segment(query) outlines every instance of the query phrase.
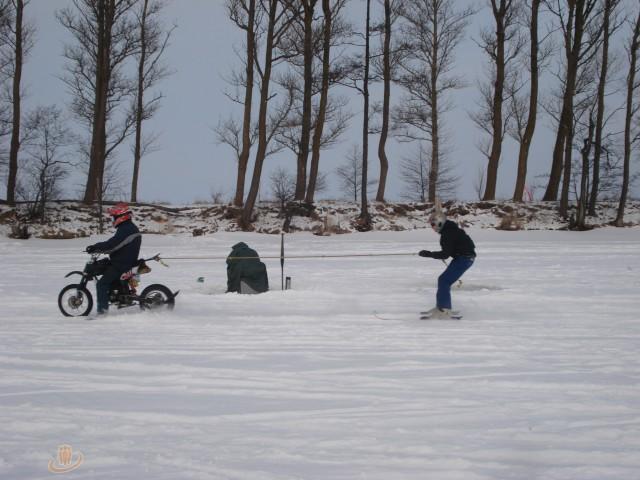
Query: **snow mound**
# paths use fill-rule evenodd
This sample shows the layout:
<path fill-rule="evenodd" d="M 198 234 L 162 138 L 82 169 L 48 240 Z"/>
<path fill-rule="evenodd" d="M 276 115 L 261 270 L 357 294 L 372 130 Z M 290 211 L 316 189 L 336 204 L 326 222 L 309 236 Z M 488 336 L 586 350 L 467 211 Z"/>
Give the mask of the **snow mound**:
<path fill-rule="evenodd" d="M 517 203 L 504 201 L 485 202 L 446 202 L 443 206 L 449 218 L 459 223 L 464 227 L 505 230 L 568 230 L 575 209 L 570 209 L 570 219 L 565 219 L 558 214 L 556 202 Z M 357 231 L 357 219 L 360 213 L 359 205 L 347 202 L 323 201 L 311 206 L 300 204 L 290 204 L 283 210 L 276 204 L 263 202 L 256 208 L 251 228 L 258 233 L 274 234 L 302 231 L 311 232 L 317 235 L 343 234 Z M 227 205 L 202 204 L 183 206 L 137 204 L 132 206 L 135 220 L 144 234 L 181 234 L 188 233 L 198 236 L 224 231 L 231 232 L 242 230 L 239 224 L 240 209 Z M 45 223 L 30 219 L 26 205 L 19 205 L 15 208 L 0 204 L 0 234 L 18 236 L 27 234 L 46 239 L 65 239 L 89 236 L 99 232 L 99 214 L 97 208 L 73 201 L 63 201 L 50 204 Z M 434 207 L 428 203 L 386 203 L 372 202 L 368 208 L 372 218 L 372 228 L 376 231 L 401 231 L 428 228 L 428 218 Z M 597 205 L 596 216 L 587 218 L 588 225 L 595 228 L 608 225 L 615 219 L 617 206 L 616 202 L 603 202 Z M 640 202 L 629 202 L 624 217 L 629 226 L 640 225 Z M 110 226 L 107 219 L 104 228 L 108 230 Z"/>

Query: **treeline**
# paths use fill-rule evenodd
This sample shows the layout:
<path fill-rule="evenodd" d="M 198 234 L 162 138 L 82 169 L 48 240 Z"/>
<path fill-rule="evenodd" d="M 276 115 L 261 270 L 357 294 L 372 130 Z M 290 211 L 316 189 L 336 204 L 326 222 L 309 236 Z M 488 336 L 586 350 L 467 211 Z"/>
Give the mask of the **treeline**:
<path fill-rule="evenodd" d="M 286 150 L 295 160 L 295 172 L 277 169 L 269 177 L 274 195 L 284 204 L 291 200 L 312 204 L 328 180 L 321 170 L 323 151 L 335 145 L 355 120 L 349 107 L 362 111 L 361 141 L 336 172 L 346 192 L 361 203 L 360 227 L 370 229 L 369 198 L 384 202 L 390 168 L 402 177 L 407 198 L 433 202 L 438 197 L 453 197 L 458 182 L 451 158 L 452 134 L 448 122 L 459 89 L 476 88 L 479 99 L 470 116 L 484 138 L 479 147 L 487 165 L 475 183 L 479 198 L 494 201 L 505 141 L 515 141 L 518 146 L 517 174 L 511 199 L 522 202 L 526 197 L 531 145 L 541 120 L 552 126 L 556 138 L 544 161 L 552 159 L 542 200 L 557 201 L 562 215 L 568 216 L 570 200 L 576 202 L 575 226 L 583 227 L 603 196 L 620 200 L 615 224 L 622 227 L 639 133 L 639 87 L 637 58 L 640 47 L 640 6 L 636 0 L 480 0 L 474 3 L 460 0 L 224 0 L 227 17 L 242 35 L 243 43 L 233 46 L 238 55 L 238 68 L 229 75 L 228 99 L 238 105 L 237 115 L 221 119 L 216 129 L 217 141 L 232 148 L 238 165 L 233 200 L 243 226 L 251 224 L 267 157 Z M 72 40 L 64 48 L 65 72 L 63 78 L 71 97 L 69 112 L 84 129 L 80 135 L 69 130 L 59 106 L 42 106 L 24 114 L 20 109 L 22 66 L 33 43 L 33 26 L 24 22 L 29 0 L 0 0 L 0 70 L 5 88 L 1 114 L 2 158 L 7 175 L 7 202 L 14 203 L 18 197 L 30 200 L 36 212 L 44 212 L 45 201 L 59 195 L 60 180 L 79 164 L 86 165 L 85 203 L 101 203 L 118 174 L 111 160 L 117 150 L 133 144 L 130 200 L 136 202 L 140 160 L 153 148 L 154 138 L 144 134 L 144 124 L 160 107 L 159 82 L 170 73 L 162 58 L 175 27 L 163 22 L 163 0 L 73 0 L 72 5 L 57 12 L 57 19 L 68 31 Z M 471 36 L 484 60 L 484 76 L 475 85 L 462 75 L 458 63 L 460 44 Z M 388 152 L 390 139 L 415 145 L 415 153 L 392 163 Z M 361 105 L 348 104 L 345 87 L 356 93 Z M 370 178 L 370 162 L 378 163 L 378 178 Z M 552 87 L 541 91 L 542 75 Z M 479 35 L 470 32 L 482 23 Z"/>
<path fill-rule="evenodd" d="M 8 152 L 1 153 L 7 170 L 7 203 L 14 204 L 19 198 L 30 203 L 33 215 L 43 217 L 47 201 L 61 196 L 61 183 L 73 170 L 82 169 L 86 174 L 83 202 L 100 204 L 118 179 L 117 165 L 111 161 L 115 156 L 116 150 L 126 145 L 131 147 L 132 171 L 130 201 L 137 201 L 140 160 L 153 147 L 155 138 L 144 134 L 144 123 L 152 117 L 159 107 L 162 94 L 154 87 L 171 72 L 161 60 L 175 27 L 164 25 L 162 14 L 165 2 L 157 0 L 73 0 L 71 5 L 56 12 L 57 21 L 69 32 L 70 41 L 64 46 L 63 57 L 66 66 L 61 80 L 66 85 L 70 100 L 67 114 L 57 105 L 38 106 L 26 114 L 22 114 L 22 71 L 35 37 L 35 27 L 26 20 L 31 0 L 0 0 L 0 71 L 5 93 L 2 104 L 1 117 L 3 146 L 9 142 Z M 68 115 L 80 126 L 79 131 L 70 129 Z"/>

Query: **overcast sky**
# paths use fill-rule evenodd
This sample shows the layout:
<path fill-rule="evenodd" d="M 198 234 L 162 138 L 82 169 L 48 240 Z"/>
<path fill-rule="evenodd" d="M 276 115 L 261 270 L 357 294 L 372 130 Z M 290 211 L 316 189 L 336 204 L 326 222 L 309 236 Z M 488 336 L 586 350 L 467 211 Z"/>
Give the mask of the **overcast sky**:
<path fill-rule="evenodd" d="M 157 151 L 143 158 L 138 196 L 141 201 L 182 203 L 210 199 L 211 191 L 223 191 L 227 199 L 234 194 L 236 166 L 233 152 L 226 146 L 216 144 L 213 127 L 231 112 L 239 112 L 239 107 L 231 103 L 222 93 L 227 87 L 223 77 L 240 64 L 233 52 L 234 44 L 239 45 L 242 38 L 226 16 L 223 0 L 169 0 L 165 15 L 168 24 L 174 22 L 178 25 L 165 56 L 165 61 L 175 73 L 161 84 L 160 88 L 165 96 L 161 108 L 154 118 L 145 124 L 145 128 L 160 135 Z M 478 96 L 475 81 L 483 76 L 482 65 L 485 60 L 473 39 L 478 37 L 478 28 L 491 22 L 490 13 L 485 9 L 475 17 L 458 54 L 457 67 L 470 86 L 454 95 L 456 108 L 447 114 L 446 121 L 451 131 L 451 158 L 462 178 L 458 190 L 458 199 L 476 199 L 475 186 L 479 168 L 484 168 L 487 162 L 475 146 L 482 134 L 469 120 L 468 112 L 475 109 Z M 71 38 L 56 19 L 55 12 L 69 4 L 71 0 L 32 0 L 27 9 L 27 17 L 35 24 L 37 31 L 35 46 L 27 61 L 23 78 L 26 91 L 25 109 L 42 104 L 56 104 L 65 108 L 71 100 L 60 78 L 64 70 L 63 47 Z M 353 127 L 338 146 L 322 153 L 320 170 L 330 173 L 331 190 L 323 196 L 334 198 L 343 197 L 333 172 L 345 159 L 352 146 L 361 142 L 360 121 L 357 115 L 352 121 Z M 554 137 L 552 120 L 543 116 L 539 121 L 531 153 L 529 183 L 535 183 L 534 175 L 548 172 Z M 501 198 L 510 198 L 513 192 L 517 150 L 512 141 L 507 138 L 499 171 L 497 195 Z M 400 158 L 415 148 L 390 142 L 389 148 L 390 168 L 387 198 L 399 200 L 403 188 L 398 172 Z M 263 173 L 263 197 L 268 195 L 268 173 L 277 166 L 284 166 L 294 171 L 296 159 L 290 154 L 268 158 Z M 117 158 L 128 180 L 133 158 L 128 147 L 120 148 Z M 371 178 L 377 177 L 377 136 L 370 136 Z M 75 174 L 70 194 L 83 190 L 85 178 Z M 351 111 L 359 114 L 362 110 L 361 97 L 351 93 Z M 352 12 L 365 6 L 364 0 L 352 0 Z M 460 0 L 459 5 L 483 4 L 482 0 L 475 2 Z M 393 96 L 397 100 L 401 93 L 394 87 Z M 381 10 L 375 0 L 376 15 L 381 16 Z M 353 15 L 361 23 L 365 17 Z"/>

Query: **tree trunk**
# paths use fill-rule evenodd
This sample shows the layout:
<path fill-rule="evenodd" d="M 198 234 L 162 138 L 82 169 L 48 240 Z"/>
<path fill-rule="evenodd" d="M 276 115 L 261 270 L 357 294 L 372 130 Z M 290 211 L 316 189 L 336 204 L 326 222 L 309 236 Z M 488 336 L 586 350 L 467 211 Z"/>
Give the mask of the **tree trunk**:
<path fill-rule="evenodd" d="M 437 187 L 440 167 L 439 146 L 439 117 L 435 109 L 438 105 L 438 96 L 434 92 L 434 95 L 432 103 L 434 108 L 431 113 L 432 118 L 431 131 L 432 136 L 431 149 L 431 161 L 428 179 L 428 196 L 429 202 L 434 203 L 437 197 Z"/>
<path fill-rule="evenodd" d="M 361 208 L 360 219 L 365 230 L 370 228 L 370 216 L 368 210 L 367 192 L 368 176 L 368 155 L 369 105 L 369 76 L 370 54 L 370 0 L 367 0 L 366 15 L 365 50 L 363 89 L 364 104 L 363 111 L 363 125 L 362 136 L 363 142 L 362 165 L 361 188 Z"/>
<path fill-rule="evenodd" d="M 302 2 L 304 13 L 304 77 L 303 106 L 301 132 L 301 136 L 297 161 L 297 174 L 295 200 L 303 200 L 305 196 L 306 183 L 307 179 L 307 167 L 310 139 L 312 108 L 313 68 L 313 17 L 316 0 L 306 0 Z"/>
<path fill-rule="evenodd" d="M 235 197 L 233 202 L 235 206 L 240 207 L 244 204 L 244 191 L 246 175 L 251 146 L 251 131 L 252 127 L 251 122 L 254 81 L 255 34 L 255 26 L 256 0 L 249 0 L 248 18 L 246 39 L 247 45 L 246 68 L 246 78 L 243 120 L 242 147 L 238 160 L 238 166 Z"/>
<path fill-rule="evenodd" d="M 538 24 L 540 0 L 532 0 L 531 11 L 530 39 L 531 43 L 530 48 L 530 66 L 531 70 L 530 83 L 530 99 L 527 123 L 519 150 L 517 176 L 513 199 L 516 202 L 522 202 L 526 183 L 528 161 L 529 151 L 535 130 L 537 119 L 537 107 L 539 83 L 538 51 L 539 47 L 538 32 Z"/>
<path fill-rule="evenodd" d="M 438 85 L 438 75 L 440 71 L 438 67 L 439 59 L 439 47 L 438 14 L 434 11 L 433 20 L 433 29 L 432 58 L 430 72 L 431 94 L 431 162 L 429 171 L 428 186 L 428 196 L 429 202 L 435 203 L 437 196 L 437 187 L 440 168 L 439 145 L 439 117 L 438 110 L 439 106 Z M 422 149 L 420 154 L 422 158 Z"/>
<path fill-rule="evenodd" d="M 114 0 L 99 0 L 97 12 L 98 26 L 98 33 L 95 90 L 94 109 L 89 171 L 83 202 L 92 203 L 102 197 L 102 191 L 105 162 L 106 142 L 106 123 L 108 91 L 110 78 L 111 29 L 113 25 L 114 11 L 115 7 Z"/>
<path fill-rule="evenodd" d="M 273 61 L 274 35 L 278 0 L 269 0 L 269 17 L 267 29 L 267 35 L 265 47 L 265 63 L 260 90 L 261 92 L 258 119 L 258 143 L 252 180 L 249 192 L 243 210 L 241 218 L 241 224 L 242 228 L 248 228 L 251 222 L 251 218 L 259 192 L 262 169 L 267 149 L 267 115 L 269 96 L 269 87 Z"/>
<path fill-rule="evenodd" d="M 579 0 L 575 2 L 569 2 L 570 10 L 566 28 L 565 41 L 565 52 L 567 60 L 567 67 L 565 87 L 563 98 L 563 104 L 554 147 L 552 165 L 548 183 L 543 200 L 548 201 L 553 201 L 557 200 L 560 183 L 563 172 L 563 159 L 566 159 L 565 150 L 568 134 L 573 130 L 573 101 L 575 94 L 575 88 L 583 37 L 584 21 L 584 0 Z M 564 167 L 565 174 L 568 169 Z M 568 168 L 569 172 L 571 168 L 569 164 Z"/>
<path fill-rule="evenodd" d="M 588 191 L 589 167 L 589 159 L 591 151 L 593 137 L 595 126 L 592 118 L 590 118 L 588 133 L 588 138 L 585 139 L 583 147 L 581 151 L 582 159 L 582 167 L 580 189 L 576 215 L 576 227 L 579 229 L 585 229 L 586 225 L 585 223 L 586 217 Z"/>
<path fill-rule="evenodd" d="M 634 96 L 636 88 L 635 79 L 637 64 L 637 56 L 640 45 L 640 11 L 635 23 L 633 36 L 629 51 L 630 64 L 627 79 L 627 93 L 625 117 L 624 146 L 623 180 L 615 224 L 618 228 L 624 226 L 624 212 L 627 199 L 630 177 L 630 161 L 632 150 L 632 123 L 634 111 Z"/>
<path fill-rule="evenodd" d="M 9 166 L 7 190 L 7 202 L 10 206 L 15 204 L 15 193 L 17 181 L 18 163 L 18 156 L 20 145 L 21 94 L 20 86 L 21 82 L 23 58 L 23 20 L 24 4 L 23 0 L 17 0 L 15 6 L 16 10 L 15 25 L 15 48 L 14 53 L 15 57 L 13 81 L 12 88 L 12 105 L 13 109 L 12 118 L 12 129 L 9 158 Z"/>
<path fill-rule="evenodd" d="M 321 141 L 325 122 L 330 76 L 330 71 L 331 33 L 333 17 L 330 0 L 323 0 L 324 29 L 323 48 L 322 77 L 322 83 L 317 121 L 316 122 L 312 144 L 312 156 L 309 177 L 309 182 L 305 199 L 306 203 L 313 204 L 319 168 Z"/>
<path fill-rule="evenodd" d="M 565 142 L 564 161 L 563 166 L 562 185 L 559 209 L 559 214 L 566 219 L 568 217 L 569 193 L 571 178 L 574 131 L 573 121 L 568 130 Z M 573 112 L 573 98 L 572 98 L 570 111 Z"/>
<path fill-rule="evenodd" d="M 144 104 L 145 76 L 144 72 L 145 68 L 147 49 L 146 24 L 148 5 L 148 0 L 144 0 L 142 18 L 141 17 L 140 39 L 141 51 L 138 68 L 137 103 L 136 108 L 135 131 L 134 158 L 133 175 L 131 189 L 131 202 L 137 202 L 137 192 L 140 162 L 142 154 L 142 149 L 141 145 L 142 139 L 142 128 Z"/>
<path fill-rule="evenodd" d="M 591 193 L 588 210 L 589 216 L 595 216 L 596 212 L 596 205 L 599 191 L 600 173 L 600 164 L 602 149 L 603 125 L 604 121 L 605 101 L 605 89 L 607 80 L 608 58 L 610 35 L 610 18 L 612 11 L 612 0 L 606 0 L 604 9 L 603 28 L 602 61 L 597 96 L 597 114 L 595 130 L 593 169 L 593 173 Z"/>
<path fill-rule="evenodd" d="M 390 56 L 391 30 L 391 11 L 390 0 L 384 0 L 385 19 L 384 30 L 383 73 L 384 90 L 383 95 L 382 127 L 379 140 L 378 151 L 378 155 L 380 162 L 380 171 L 378 188 L 376 200 L 380 202 L 384 202 L 385 193 L 388 170 L 388 161 L 386 153 L 386 144 L 388 136 L 389 127 L 390 105 L 390 93 L 391 79 Z"/>
<path fill-rule="evenodd" d="M 503 136 L 503 116 L 502 111 L 504 90 L 505 70 L 505 10 L 505 2 L 502 0 L 499 9 L 494 12 L 496 23 L 496 77 L 494 87 L 492 126 L 493 133 L 491 150 L 488 162 L 487 173 L 487 180 L 483 200 L 494 200 L 496 192 L 498 168 L 501 155 Z"/>

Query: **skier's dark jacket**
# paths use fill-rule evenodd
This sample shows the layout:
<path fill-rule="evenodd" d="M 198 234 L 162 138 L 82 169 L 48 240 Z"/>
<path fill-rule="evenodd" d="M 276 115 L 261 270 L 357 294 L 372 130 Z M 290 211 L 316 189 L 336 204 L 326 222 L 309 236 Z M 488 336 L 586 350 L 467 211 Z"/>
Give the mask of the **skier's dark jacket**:
<path fill-rule="evenodd" d="M 105 242 L 100 242 L 93 245 L 97 253 L 109 253 L 111 264 L 121 272 L 125 272 L 130 269 L 137 263 L 141 245 L 141 235 L 137 227 L 130 219 L 118 225 L 114 236 Z"/>
<path fill-rule="evenodd" d="M 450 257 L 463 257 L 476 258 L 475 246 L 471 238 L 460 228 L 452 221 L 446 220 L 440 232 L 441 236 L 440 243 L 442 251 L 438 252 L 432 252 L 432 258 L 441 259 L 446 259 Z"/>
<path fill-rule="evenodd" d="M 248 284 L 254 290 L 258 292 L 265 292 L 269 290 L 266 266 L 260 260 L 257 252 L 243 242 L 239 242 L 233 246 L 230 254 L 226 261 L 227 265 L 227 292 L 240 292 L 240 284 L 241 280 Z M 256 257 L 254 258 L 231 258 L 229 257 Z"/>

